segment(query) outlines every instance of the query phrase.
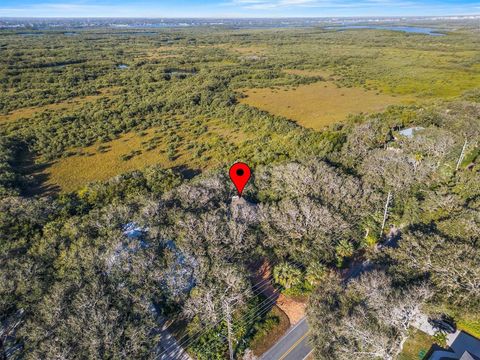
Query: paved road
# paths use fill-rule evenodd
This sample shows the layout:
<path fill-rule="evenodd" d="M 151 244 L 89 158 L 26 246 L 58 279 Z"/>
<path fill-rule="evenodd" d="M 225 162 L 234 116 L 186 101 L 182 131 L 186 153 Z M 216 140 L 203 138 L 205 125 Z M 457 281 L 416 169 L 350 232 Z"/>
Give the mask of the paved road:
<path fill-rule="evenodd" d="M 269 350 L 259 359 L 262 360 L 302 360 L 312 353 L 312 349 L 308 342 L 308 336 L 309 332 L 308 325 L 304 317 L 296 326 L 291 329 Z M 362 273 L 369 270 L 373 265 L 368 261 L 365 261 L 350 268 L 344 275 L 344 281 L 347 282 L 351 279 L 357 277 Z"/>
<path fill-rule="evenodd" d="M 193 360 L 179 345 L 174 336 L 168 331 L 168 327 L 166 324 L 166 320 L 163 316 L 159 316 L 159 321 L 161 325 L 160 334 L 160 340 L 157 346 L 157 353 L 154 360 L 173 360 L 171 359 L 180 360 Z"/>
<path fill-rule="evenodd" d="M 264 360 L 304 360 L 312 351 L 312 349 L 308 343 L 308 337 L 309 329 L 305 318 L 292 328 L 268 351 L 259 359 Z"/>
<path fill-rule="evenodd" d="M 260 360 L 305 360 L 313 351 L 308 342 L 309 328 L 305 317 L 300 322 L 293 327 L 271 348 L 267 352 L 263 354 Z M 159 360 L 191 360 L 188 355 L 177 343 L 174 337 L 164 328 L 162 328 L 162 339 L 159 353 L 163 355 L 158 357 Z M 371 267 L 370 263 L 367 261 L 356 265 L 349 269 L 344 275 L 344 281 L 348 283 L 348 280 L 356 277 Z M 162 354 L 163 349 L 168 349 L 167 354 Z"/>

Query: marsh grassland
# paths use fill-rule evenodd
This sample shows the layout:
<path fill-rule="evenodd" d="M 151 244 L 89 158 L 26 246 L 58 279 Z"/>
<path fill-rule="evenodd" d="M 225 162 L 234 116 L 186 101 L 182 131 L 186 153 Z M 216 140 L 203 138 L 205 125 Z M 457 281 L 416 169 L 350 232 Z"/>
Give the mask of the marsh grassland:
<path fill-rule="evenodd" d="M 226 335 L 230 333 L 236 360 L 260 355 L 305 315 L 309 326 L 304 331 L 317 359 L 379 358 L 418 359 L 442 336 L 431 337 L 411 328 L 420 312 L 429 317 L 450 316 L 460 329 L 480 337 L 479 207 L 480 203 L 480 40 L 477 22 L 452 20 L 434 23 L 452 30 L 441 36 L 378 30 L 333 31 L 318 27 L 255 29 L 210 26 L 171 28 L 113 28 L 111 22 L 135 21 L 126 19 L 92 20 L 92 27 L 77 29 L 78 19 L 49 20 L 60 26 L 32 31 L 30 20 L 23 30 L 0 30 L 0 329 L 0 357 L 35 359 L 85 358 L 146 359 L 171 358 L 159 327 L 159 314 L 183 348 L 195 359 L 225 359 L 230 351 Z M 228 168 L 236 161 L 248 162 L 253 174 L 240 201 L 231 198 L 237 192 L 228 177 Z M 231 318 L 230 331 L 224 318 Z"/>
<path fill-rule="evenodd" d="M 392 106 L 408 106 L 460 98 L 480 85 L 479 40 L 471 31 L 460 30 L 441 37 L 376 30 L 327 31 L 322 29 L 211 30 L 160 30 L 145 32 L 105 30 L 100 32 L 81 30 L 77 36 L 66 36 L 61 33 L 45 31 L 39 37 L 26 37 L 14 32 L 0 33 L 0 39 L 4 45 L 0 69 L 7 80 L 0 84 L 0 129 L 5 137 L 14 134 L 22 140 L 17 144 L 42 166 L 44 181 L 65 191 L 73 190 L 91 181 L 107 179 L 118 174 L 156 164 L 166 168 L 211 169 L 240 158 L 255 164 L 280 161 L 298 154 L 307 155 L 321 151 L 323 138 L 330 138 L 329 127 L 342 123 L 351 115 L 381 112 Z"/>
<path fill-rule="evenodd" d="M 411 99 L 382 94 L 376 91 L 359 88 L 353 88 L 339 87 L 332 82 L 319 81 L 308 85 L 302 85 L 296 88 L 284 88 L 280 87 L 274 88 L 250 89 L 245 91 L 246 96 L 241 102 L 269 112 L 273 114 L 295 120 L 299 125 L 316 130 L 320 130 L 328 126 L 346 119 L 351 114 L 382 112 L 390 105 L 407 104 L 413 102 Z"/>
<path fill-rule="evenodd" d="M 73 191 L 90 182 L 107 180 L 116 175 L 145 168 L 152 165 L 160 164 L 166 168 L 176 168 L 187 167 L 196 171 L 209 169 L 222 164 L 221 149 L 239 146 L 249 138 L 246 134 L 227 127 L 220 121 L 209 121 L 201 134 L 194 134 L 195 129 L 191 127 L 192 123 L 184 119 L 178 119 L 179 127 L 173 136 L 159 127 L 150 128 L 144 131 L 131 132 L 120 135 L 117 139 L 71 150 L 71 155 L 61 158 L 43 170 L 48 188 L 59 186 L 62 191 Z M 183 139 L 195 139 L 195 142 L 187 142 Z"/>

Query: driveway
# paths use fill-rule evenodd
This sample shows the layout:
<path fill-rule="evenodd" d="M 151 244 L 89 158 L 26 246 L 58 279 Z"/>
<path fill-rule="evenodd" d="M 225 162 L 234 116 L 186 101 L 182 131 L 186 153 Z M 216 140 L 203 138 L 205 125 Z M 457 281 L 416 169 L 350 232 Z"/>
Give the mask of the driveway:
<path fill-rule="evenodd" d="M 428 321 L 428 317 L 424 314 L 421 314 L 412 322 L 412 326 L 421 331 L 431 336 L 433 336 L 434 335 L 436 331 L 433 327 Z"/>

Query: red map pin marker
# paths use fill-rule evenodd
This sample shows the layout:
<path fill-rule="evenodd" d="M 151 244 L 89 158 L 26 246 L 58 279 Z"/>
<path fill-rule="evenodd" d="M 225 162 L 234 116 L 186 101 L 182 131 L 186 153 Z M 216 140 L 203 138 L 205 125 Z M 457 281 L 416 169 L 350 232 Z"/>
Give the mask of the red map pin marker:
<path fill-rule="evenodd" d="M 238 192 L 239 197 L 241 197 L 243 191 L 251 176 L 251 171 L 247 164 L 239 162 L 231 166 L 229 171 L 229 175 L 236 188 Z"/>

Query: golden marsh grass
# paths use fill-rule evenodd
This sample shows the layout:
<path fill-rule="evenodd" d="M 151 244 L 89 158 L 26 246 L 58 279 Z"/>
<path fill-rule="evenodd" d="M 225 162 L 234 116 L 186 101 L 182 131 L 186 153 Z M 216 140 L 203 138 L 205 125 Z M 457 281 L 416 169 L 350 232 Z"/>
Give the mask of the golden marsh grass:
<path fill-rule="evenodd" d="M 269 88 L 251 89 L 245 90 L 244 94 L 248 96 L 240 101 L 268 112 L 294 120 L 299 124 L 305 127 L 319 130 L 331 124 L 344 120 L 350 114 L 380 112 L 390 105 L 412 102 L 408 98 L 396 97 L 358 88 L 340 88 L 331 82 L 317 82 L 312 84 L 299 86 L 295 89 L 286 87 L 273 89 Z"/>

